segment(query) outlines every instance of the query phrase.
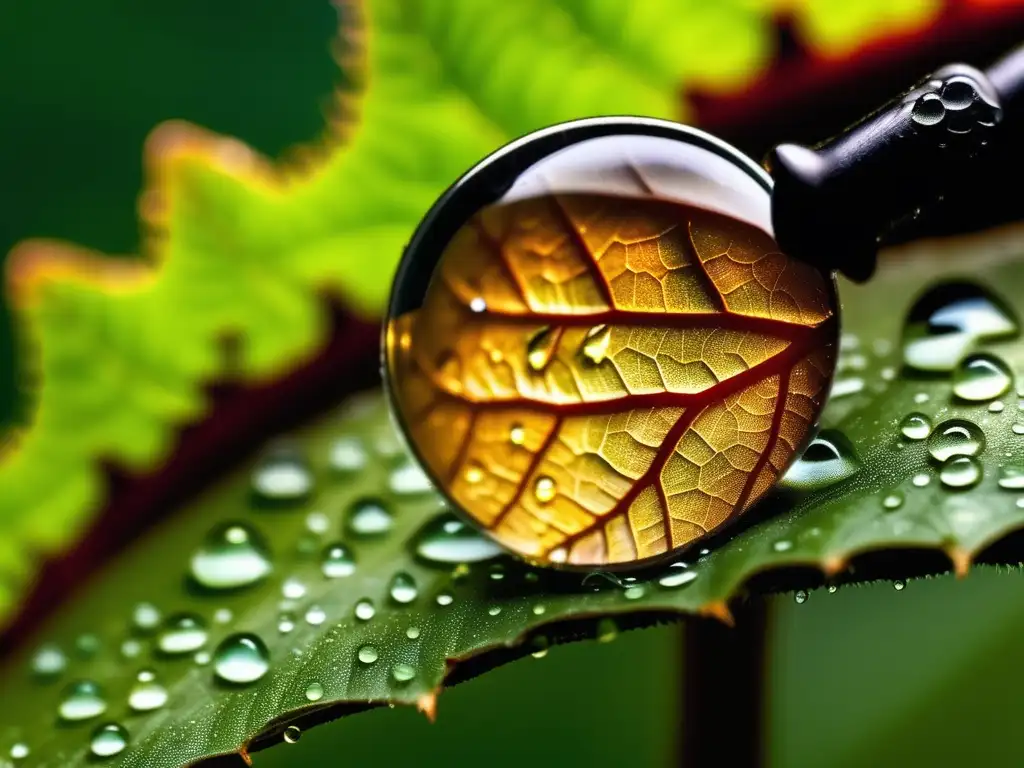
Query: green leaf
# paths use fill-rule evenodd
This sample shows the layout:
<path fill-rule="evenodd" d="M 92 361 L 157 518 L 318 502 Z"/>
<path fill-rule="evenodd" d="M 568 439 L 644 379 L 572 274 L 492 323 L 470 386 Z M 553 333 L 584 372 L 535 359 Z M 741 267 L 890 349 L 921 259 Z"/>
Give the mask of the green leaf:
<path fill-rule="evenodd" d="M 889 253 L 879 274 L 867 286 L 842 285 L 847 343 L 843 368 L 865 379 L 861 392 L 832 399 L 828 427 L 843 431 L 855 448 L 858 472 L 809 491 L 793 506 L 791 491 L 780 491 L 764 510 L 782 512 L 720 541 L 709 554 L 689 554 L 689 567 L 671 566 L 620 582 L 612 576 L 533 571 L 507 558 L 464 566 L 427 561 L 415 553 L 424 526 L 434 526 L 443 506 L 402 452 L 378 395 L 368 395 L 291 440 L 274 445 L 256 464 L 227 480 L 127 552 L 73 602 L 39 638 L 62 647 L 72 659 L 60 682 L 46 684 L 32 678 L 30 657 L 17 658 L 3 671 L 2 740 L 28 743 L 44 764 L 65 765 L 84 759 L 91 725 L 53 727 L 64 681 L 86 677 L 100 683 L 109 704 L 107 716 L 127 727 L 132 745 L 123 765 L 170 765 L 277 741 L 288 724 L 306 725 L 384 701 L 432 707 L 439 689 L 517 655 L 543 651 L 551 642 L 600 635 L 677 614 L 711 614 L 728 620 L 728 602 L 778 576 L 791 588 L 816 586 L 825 571 L 843 582 L 871 577 L 870 560 L 857 560 L 855 570 L 843 570 L 855 554 L 889 554 L 887 576 L 900 577 L 948 568 L 935 560 L 915 561 L 912 550 L 952 553 L 961 568 L 987 546 L 1024 525 L 1018 494 L 999 487 L 999 466 L 1024 459 L 1015 392 L 1002 395 L 1003 410 L 953 399 L 951 375 L 917 376 L 900 371 L 902 319 L 920 293 L 944 281 L 962 280 L 964 259 L 970 258 L 970 278 L 1019 315 L 1022 305 L 1017 260 L 1024 251 L 1020 230 Z M 152 651 L 153 639 L 140 635 L 138 654 L 124 658 L 123 641 L 135 637 L 129 618 L 138 601 L 151 602 L 166 614 L 192 611 L 209 623 L 208 651 L 233 632 L 255 632 L 269 647 L 270 671 L 255 685 L 218 685 L 211 665 L 164 658 Z M 210 530 L 227 521 L 242 521 L 262 533 L 272 554 L 273 572 L 258 584 L 233 590 L 199 590 L 188 576 L 190 558 Z M 975 486 L 957 491 L 943 486 L 925 441 L 909 441 L 898 432 L 901 420 L 915 409 L 937 422 L 954 417 L 973 421 L 984 433 L 987 445 L 978 456 L 985 477 Z M 136 672 L 150 666 L 170 693 L 167 705 L 153 714 L 128 714 L 125 705 Z M 356 560 L 353 574 L 327 579 L 322 572 L 322 551 L 334 540 L 344 541 Z M 982 344 L 1017 369 L 1024 361 L 1024 349 L 1016 339 Z M 366 499 L 375 499 L 392 514 L 390 531 L 373 535 L 367 529 L 382 525 L 379 510 L 351 523 Z M 83 634 L 99 638 L 99 649 L 91 659 L 75 658 Z M 888 511 L 882 501 L 896 489 L 904 493 L 901 507 Z M 282 592 L 293 579 L 305 587 L 302 596 Z M 293 613 L 294 628 L 281 633 L 279 623 Z M 399 572 L 416 586 L 394 589 Z M 324 692 L 312 702 L 307 692 L 315 682 Z M 912 484 L 919 473 L 930 477 L 926 487 Z M 360 608 L 362 600 L 373 602 L 373 617 Z"/>

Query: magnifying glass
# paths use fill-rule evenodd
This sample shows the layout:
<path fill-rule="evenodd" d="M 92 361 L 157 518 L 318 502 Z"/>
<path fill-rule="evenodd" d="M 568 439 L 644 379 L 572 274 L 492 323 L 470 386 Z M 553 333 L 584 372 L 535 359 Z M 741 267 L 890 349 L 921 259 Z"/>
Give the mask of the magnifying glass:
<path fill-rule="evenodd" d="M 568 569 L 627 569 L 672 557 L 734 521 L 767 493 L 813 437 L 834 375 L 840 322 L 835 273 L 863 282 L 874 272 L 878 244 L 901 221 L 940 201 L 1016 123 L 1011 117 L 1024 100 L 1023 48 L 983 72 L 960 63 L 944 67 L 834 139 L 814 147 L 782 145 L 771 151 L 764 168 L 730 145 L 702 131 L 669 121 L 630 117 L 589 118 L 546 128 L 504 146 L 463 175 L 430 209 L 407 246 L 396 274 L 384 330 L 383 369 L 392 415 L 416 458 L 453 507 L 511 552 L 535 564 Z"/>

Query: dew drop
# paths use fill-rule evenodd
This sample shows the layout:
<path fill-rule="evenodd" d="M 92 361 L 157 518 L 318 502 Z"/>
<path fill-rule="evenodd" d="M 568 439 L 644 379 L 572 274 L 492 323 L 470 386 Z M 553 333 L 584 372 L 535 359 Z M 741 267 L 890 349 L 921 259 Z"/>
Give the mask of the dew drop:
<path fill-rule="evenodd" d="M 354 614 L 357 619 L 361 621 L 369 621 L 375 616 L 375 606 L 371 600 L 364 598 L 357 602 L 354 609 Z"/>
<path fill-rule="evenodd" d="M 930 419 L 923 414 L 915 412 L 904 417 L 899 426 L 900 432 L 906 440 L 919 441 L 926 439 L 931 434 L 932 426 Z"/>
<path fill-rule="evenodd" d="M 481 313 L 487 310 L 486 300 L 482 297 L 478 296 L 472 298 L 469 303 L 470 310 L 475 313 Z"/>
<path fill-rule="evenodd" d="M 1005 403 L 1000 400 L 993 400 L 989 405 L 987 410 L 991 413 L 1002 413 L 1005 409 Z"/>
<path fill-rule="evenodd" d="M 546 611 L 546 607 L 542 604 L 537 604 L 533 606 L 532 611 L 533 614 L 538 616 L 543 615 Z"/>
<path fill-rule="evenodd" d="M 1011 428 L 1011 431 L 1016 435 L 1024 435 L 1024 423 L 1014 423 Z"/>
<path fill-rule="evenodd" d="M 121 656 L 127 659 L 137 658 L 142 653 L 142 645 L 139 640 L 132 638 L 128 638 L 123 641 L 120 647 Z"/>
<path fill-rule="evenodd" d="M 830 398 L 840 398 L 850 396 L 862 392 L 865 387 L 865 383 L 863 379 L 859 377 L 848 377 L 834 380 L 830 393 Z"/>
<path fill-rule="evenodd" d="M 956 489 L 963 489 L 972 487 L 980 481 L 983 473 L 982 468 L 977 459 L 972 456 L 952 456 L 941 465 L 939 472 L 939 479 L 944 487 Z"/>
<path fill-rule="evenodd" d="M 488 615 L 493 616 L 498 616 L 502 611 L 500 606 L 495 605 L 488 608 Z"/>
<path fill-rule="evenodd" d="M 193 652 L 202 647 L 207 642 L 207 631 L 205 623 L 202 618 L 197 615 L 189 613 L 181 613 L 170 616 L 165 622 L 157 639 L 158 649 L 168 655 L 180 655 Z"/>
<path fill-rule="evenodd" d="M 463 478 L 468 484 L 475 485 L 483 481 L 486 475 L 486 471 L 483 465 L 479 461 L 472 460 L 467 463 L 463 473 Z"/>
<path fill-rule="evenodd" d="M 305 696 L 308 701 L 313 702 L 319 701 L 324 696 L 324 689 L 320 683 L 315 681 L 308 684 L 305 691 Z"/>
<path fill-rule="evenodd" d="M 534 493 L 535 497 L 539 502 L 544 503 L 550 502 L 555 498 L 556 492 L 556 485 L 554 480 L 550 476 L 542 475 L 535 480 Z"/>
<path fill-rule="evenodd" d="M 549 640 L 543 636 L 537 636 L 532 640 L 531 644 L 535 649 L 531 654 L 532 657 L 536 659 L 542 659 L 548 654 L 549 646 Z"/>
<path fill-rule="evenodd" d="M 415 601 L 418 596 L 418 589 L 414 579 L 409 573 L 402 571 L 398 571 L 392 578 L 389 587 L 389 594 L 392 600 L 399 604 L 406 605 Z"/>
<path fill-rule="evenodd" d="M 390 531 L 393 525 L 393 515 L 380 500 L 372 498 L 365 498 L 355 501 L 348 510 L 347 521 L 347 527 L 349 532 L 356 536 L 369 537 L 382 535 Z"/>
<path fill-rule="evenodd" d="M 808 598 L 808 594 L 806 590 L 799 590 L 794 593 L 794 601 L 798 604 L 802 604 L 806 602 Z"/>
<path fill-rule="evenodd" d="M 213 618 L 215 623 L 220 624 L 227 624 L 231 622 L 233 618 L 233 614 L 231 610 L 227 608 L 219 608 L 214 613 Z"/>
<path fill-rule="evenodd" d="M 360 647 L 357 654 L 360 662 L 367 665 L 374 664 L 378 659 L 378 653 L 375 647 L 371 645 L 365 645 Z"/>
<path fill-rule="evenodd" d="M 645 587 L 642 585 L 634 585 L 625 589 L 623 594 L 626 600 L 636 600 L 641 598 L 645 595 L 646 591 Z"/>
<path fill-rule="evenodd" d="M 920 488 L 928 486 L 931 480 L 931 476 L 926 473 L 918 473 L 913 476 L 911 481 L 913 486 Z"/>
<path fill-rule="evenodd" d="M 905 581 L 901 580 L 896 580 L 893 584 L 895 591 L 902 591 L 906 585 Z"/>
<path fill-rule="evenodd" d="M 295 577 L 290 577 L 282 583 L 281 593 L 286 600 L 298 600 L 305 596 L 306 592 L 306 586 L 300 580 Z"/>
<path fill-rule="evenodd" d="M 11 759 L 16 761 L 26 759 L 30 753 L 30 749 L 26 743 L 22 742 L 13 744 L 9 752 Z"/>
<path fill-rule="evenodd" d="M 594 364 L 599 364 L 605 360 L 610 343 L 611 337 L 611 330 L 609 326 L 605 325 L 599 325 L 590 329 L 585 337 L 582 352 L 585 358 Z"/>
<path fill-rule="evenodd" d="M 153 604 L 149 602 L 140 602 L 134 606 L 131 619 L 132 627 L 137 631 L 141 633 L 149 633 L 155 631 L 158 627 L 162 619 L 162 615 L 159 609 Z"/>
<path fill-rule="evenodd" d="M 253 633 L 238 633 L 226 637 L 217 647 L 213 656 L 214 671 L 217 678 L 224 683 L 243 685 L 250 684 L 262 678 L 267 672 L 270 666 L 268 649 L 263 640 Z"/>
<path fill-rule="evenodd" d="M 1010 490 L 1024 490 L 1024 467 L 1017 465 L 1008 465 L 1000 468 L 998 482 L 998 486 L 1003 489 Z"/>
<path fill-rule="evenodd" d="M 368 460 L 367 452 L 361 440 L 350 436 L 344 436 L 334 441 L 330 447 L 329 462 L 331 468 L 337 471 L 346 473 L 358 471 L 366 465 Z"/>
<path fill-rule="evenodd" d="M 800 458 L 791 466 L 782 479 L 782 483 L 787 487 L 798 490 L 819 490 L 840 482 L 856 474 L 861 469 L 861 464 L 848 438 L 837 430 L 825 429 L 811 443 Z"/>
<path fill-rule="evenodd" d="M 266 577 L 272 570 L 271 556 L 265 541 L 255 529 L 245 523 L 235 522 L 218 525 L 212 530 L 192 556 L 190 564 L 191 576 L 202 587 L 215 590 L 238 588 L 254 584 Z"/>
<path fill-rule="evenodd" d="M 300 739 L 302 734 L 301 730 L 298 726 L 292 725 L 285 728 L 283 732 L 283 741 L 289 744 L 296 744 Z"/>
<path fill-rule="evenodd" d="M 291 452 L 273 452 L 257 466 L 252 476 L 252 488 L 257 498 L 265 502 L 280 503 L 291 503 L 303 500 L 309 495 L 313 487 L 313 477 L 305 463 Z"/>
<path fill-rule="evenodd" d="M 198 666 L 205 666 L 211 662 L 211 654 L 205 650 L 200 650 L 195 653 L 193 657 L 194 663 Z"/>
<path fill-rule="evenodd" d="M 938 425 L 929 437 L 928 446 L 929 454 L 938 461 L 943 462 L 949 458 L 956 455 L 973 456 L 978 455 L 985 447 L 985 436 L 978 426 L 971 422 L 963 419 L 950 419 Z"/>
<path fill-rule="evenodd" d="M 394 469 L 390 473 L 388 482 L 390 490 L 395 494 L 401 496 L 409 496 L 426 494 L 434 492 L 434 487 L 429 477 L 420 465 L 412 460 L 407 458 Z"/>
<path fill-rule="evenodd" d="M 527 361 L 530 368 L 537 373 L 544 370 L 554 356 L 561 334 L 555 331 L 549 326 L 545 326 L 532 335 L 527 342 Z"/>
<path fill-rule="evenodd" d="M 293 613 L 284 612 L 278 617 L 277 627 L 280 634 L 287 634 L 294 630 L 296 618 Z"/>
<path fill-rule="evenodd" d="M 788 539 L 781 539 L 774 542 L 772 546 L 773 551 L 780 553 L 790 551 L 794 546 L 792 541 Z"/>
<path fill-rule="evenodd" d="M 398 683 L 405 683 L 410 681 L 416 676 L 416 670 L 412 665 L 404 663 L 398 663 L 393 666 L 392 671 L 392 678 Z"/>
<path fill-rule="evenodd" d="M 107 704 L 101 688 L 97 683 L 91 680 L 78 680 L 67 685 L 62 692 L 62 698 L 58 706 L 58 713 L 61 719 L 70 722 L 77 722 L 97 717 L 106 710 Z"/>
<path fill-rule="evenodd" d="M 62 673 L 67 668 L 67 659 L 60 647 L 52 643 L 48 643 L 39 647 L 34 654 L 30 662 L 31 672 L 41 678 L 53 678 Z"/>
<path fill-rule="evenodd" d="M 419 638 L 421 634 L 421 629 L 417 626 L 409 626 L 406 631 L 406 637 L 411 640 L 415 640 Z"/>
<path fill-rule="evenodd" d="M 833 594 L 837 592 L 838 590 L 838 586 L 834 584 L 828 586 L 827 591 L 829 594 Z"/>
<path fill-rule="evenodd" d="M 883 508 L 888 511 L 893 511 L 898 509 L 902 506 L 904 499 L 903 495 L 897 491 L 884 496 L 882 503 Z"/>
<path fill-rule="evenodd" d="M 618 637 L 619 631 L 618 626 L 612 618 L 604 618 L 598 621 L 596 629 L 596 638 L 599 643 L 608 643 L 612 642 Z"/>
<path fill-rule="evenodd" d="M 501 549 L 493 540 L 448 512 L 434 518 L 421 528 L 414 538 L 413 548 L 417 556 L 431 563 L 447 565 L 451 564 L 481 562 L 501 554 Z"/>
<path fill-rule="evenodd" d="M 667 570 L 658 580 L 658 584 L 663 587 L 670 588 L 678 588 L 683 587 L 692 583 L 699 577 L 697 572 L 689 569 L 685 563 L 673 563 Z"/>
<path fill-rule="evenodd" d="M 326 612 L 320 605 L 313 605 L 308 608 L 304 616 L 306 623 L 312 626 L 320 626 L 326 619 Z"/>
<path fill-rule="evenodd" d="M 99 649 L 100 645 L 99 637 L 91 633 L 86 633 L 77 637 L 74 644 L 75 650 L 80 658 L 88 659 L 95 655 Z"/>
<path fill-rule="evenodd" d="M 1012 375 L 1005 362 L 991 354 L 979 353 L 966 356 L 956 368 L 953 375 L 953 393 L 962 400 L 973 402 L 986 402 L 1005 394 L 1012 386 Z"/>
<path fill-rule="evenodd" d="M 356 564 L 353 552 L 340 541 L 327 546 L 324 550 L 321 561 L 321 571 L 325 577 L 333 579 L 351 576 L 356 571 Z"/>
<path fill-rule="evenodd" d="M 143 670 L 138 673 L 136 680 L 129 692 L 128 699 L 128 705 L 133 711 L 140 712 L 152 711 L 163 707 L 168 699 L 168 691 L 157 681 L 155 673 L 151 670 Z"/>
<path fill-rule="evenodd" d="M 96 728 L 91 735 L 90 744 L 90 750 L 93 755 L 100 758 L 110 757 L 119 754 L 128 746 L 128 732 L 123 726 L 117 723 L 106 723 Z"/>
<path fill-rule="evenodd" d="M 436 602 L 438 605 L 443 607 L 451 605 L 454 601 L 454 598 L 452 594 L 447 592 L 442 592 L 436 596 Z"/>
<path fill-rule="evenodd" d="M 514 424 L 511 428 L 509 434 L 509 439 L 512 444 L 518 446 L 522 446 L 525 442 L 526 432 L 524 426 L 520 424 Z"/>
<path fill-rule="evenodd" d="M 927 403 L 930 399 L 930 395 L 925 392 L 919 392 L 914 395 L 913 400 L 915 404 L 922 404 Z"/>

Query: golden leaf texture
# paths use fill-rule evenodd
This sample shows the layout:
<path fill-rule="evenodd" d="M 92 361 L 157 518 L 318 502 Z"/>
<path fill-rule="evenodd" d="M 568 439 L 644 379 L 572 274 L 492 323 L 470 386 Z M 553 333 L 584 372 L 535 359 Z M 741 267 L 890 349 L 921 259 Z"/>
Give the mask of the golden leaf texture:
<path fill-rule="evenodd" d="M 837 340 L 835 291 L 829 277 L 780 253 L 771 236 L 749 223 L 671 200 L 574 193 L 553 194 L 491 205 L 475 214 L 448 243 L 420 307 L 392 320 L 387 335 L 393 399 L 411 446 L 445 495 L 504 546 L 531 561 L 594 567 L 648 561 L 698 541 L 748 509 L 770 489 L 811 436 L 830 386 Z"/>

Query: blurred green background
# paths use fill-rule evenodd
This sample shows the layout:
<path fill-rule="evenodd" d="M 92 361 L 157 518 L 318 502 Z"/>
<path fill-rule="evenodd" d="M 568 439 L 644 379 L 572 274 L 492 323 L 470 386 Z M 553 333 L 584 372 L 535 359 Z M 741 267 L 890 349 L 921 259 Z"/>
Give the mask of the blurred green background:
<path fill-rule="evenodd" d="M 141 184 L 141 146 L 146 133 L 162 119 L 183 118 L 242 139 L 271 156 L 321 133 L 323 111 L 339 75 L 328 53 L 337 15 L 325 0 L 179 0 L 175 3 L 141 3 L 136 0 L 10 0 L 0 6 L 0 173 L 0 254 L 29 235 L 65 238 L 111 253 L 133 253 L 139 241 L 133 201 Z M 1023 713 L 1024 655 L 1017 646 L 1024 631 L 1024 599 L 1020 575 L 987 571 L 960 582 L 947 578 L 916 581 L 899 593 L 886 584 L 814 593 L 803 606 L 780 596 L 772 642 L 770 753 L 775 766 L 1020 765 L 1014 734 Z M 543 659 L 525 659 L 443 694 L 435 726 L 413 711 L 378 710 L 313 730 L 296 745 L 284 745 L 256 755 L 256 766 L 331 765 L 411 765 L 566 766 L 669 765 L 676 761 L 680 728 L 681 634 L 676 626 L 625 634 L 612 643 L 556 647 Z M 0 311 L 0 419 L 18 418 L 10 317 Z"/>

